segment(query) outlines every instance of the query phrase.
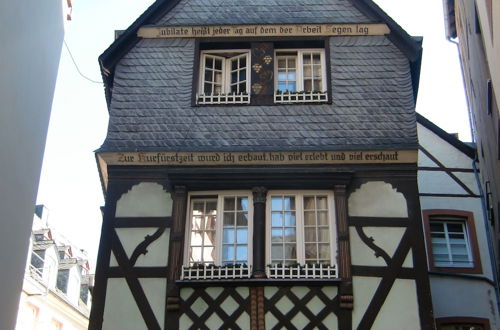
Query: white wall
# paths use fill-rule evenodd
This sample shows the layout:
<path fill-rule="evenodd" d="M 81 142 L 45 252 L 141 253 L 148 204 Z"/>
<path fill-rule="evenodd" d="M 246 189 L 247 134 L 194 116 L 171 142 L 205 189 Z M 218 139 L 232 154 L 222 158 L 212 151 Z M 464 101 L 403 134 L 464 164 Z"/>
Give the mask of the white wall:
<path fill-rule="evenodd" d="M 8 229 L 8 235 L 4 235 L 0 241 L 0 260 L 2 264 L 2 280 L 0 286 L 2 297 L 0 304 L 0 329 L 10 329 L 14 328 L 21 289 L 36 196 L 48 124 L 64 32 L 61 0 L 31 0 L 13 1 L 0 1 L 0 21 L 2 25 L 0 32 L 0 41 L 2 45 L 0 52 L 0 194 L 1 226 Z"/>

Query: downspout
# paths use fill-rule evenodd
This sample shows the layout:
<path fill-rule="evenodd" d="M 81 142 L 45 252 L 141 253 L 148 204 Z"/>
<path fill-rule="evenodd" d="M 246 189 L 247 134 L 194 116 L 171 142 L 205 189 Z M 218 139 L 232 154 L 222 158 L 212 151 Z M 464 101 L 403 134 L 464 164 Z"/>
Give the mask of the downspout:
<path fill-rule="evenodd" d="M 476 152 L 475 158 L 472 162 L 474 173 L 478 187 L 479 193 L 481 199 L 481 203 L 483 215 L 483 219 L 484 225 L 486 232 L 486 237 L 488 246 L 490 263 L 491 264 L 492 274 L 496 296 L 497 302 L 497 313 L 500 313 L 500 289 L 498 283 L 498 278 L 497 265 L 495 261 L 494 254 L 494 249 L 492 239 L 491 240 L 492 235 L 490 225 L 488 222 L 488 218 L 486 204 L 485 196 L 481 185 L 476 164 L 478 161 Z"/>
<path fill-rule="evenodd" d="M 473 125 L 474 119 L 472 111 L 470 106 L 469 105 L 469 96 L 467 92 L 465 79 L 464 74 L 464 70 L 462 62 L 459 55 L 459 61 L 462 74 L 462 82 L 467 105 L 467 111 L 469 119 L 469 126 L 471 137 L 473 142 L 476 142 L 475 137 Z M 446 39 L 451 43 L 455 44 L 457 48 L 457 54 L 460 54 L 459 44 L 460 43 L 450 38 L 452 37 L 447 36 Z"/>

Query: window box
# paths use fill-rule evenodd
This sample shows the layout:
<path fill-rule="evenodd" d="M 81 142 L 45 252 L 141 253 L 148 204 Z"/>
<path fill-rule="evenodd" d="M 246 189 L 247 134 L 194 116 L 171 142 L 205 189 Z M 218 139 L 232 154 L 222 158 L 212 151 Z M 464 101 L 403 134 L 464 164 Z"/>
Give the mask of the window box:
<path fill-rule="evenodd" d="M 275 279 L 333 279 L 338 278 L 337 269 L 336 265 L 320 264 L 293 265 L 275 264 L 271 264 L 266 266 L 266 274 L 268 278 Z"/>
<path fill-rule="evenodd" d="M 286 92 L 276 91 L 274 94 L 274 103 L 306 103 L 327 102 L 328 100 L 328 96 L 327 92 L 319 92 L 315 91 L 307 92 Z"/>
<path fill-rule="evenodd" d="M 246 93 L 234 94 L 205 94 L 197 95 L 197 103 L 201 105 L 214 104 L 250 104 L 250 94 Z"/>
<path fill-rule="evenodd" d="M 231 279 L 235 279 L 250 278 L 251 274 L 251 266 L 245 264 L 225 265 L 221 266 L 217 266 L 212 264 L 208 265 L 204 264 L 199 264 L 191 266 L 182 266 L 181 280 L 208 280 Z"/>

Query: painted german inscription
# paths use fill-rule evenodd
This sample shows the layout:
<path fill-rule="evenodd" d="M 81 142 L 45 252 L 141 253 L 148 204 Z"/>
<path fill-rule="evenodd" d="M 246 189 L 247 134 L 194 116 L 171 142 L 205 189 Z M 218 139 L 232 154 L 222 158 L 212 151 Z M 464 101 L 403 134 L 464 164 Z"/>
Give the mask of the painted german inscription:
<path fill-rule="evenodd" d="M 159 165 L 182 166 L 223 165 L 287 165 L 291 164 L 295 165 L 299 164 L 303 165 L 312 164 L 336 164 L 391 163 L 415 163 L 417 160 L 417 152 L 413 150 L 394 150 L 390 151 L 312 151 L 290 152 L 146 152 L 102 153 L 98 155 L 109 165 Z"/>
<path fill-rule="evenodd" d="M 302 24 L 298 25 L 231 25 L 209 26 L 175 26 L 153 27 L 149 26 L 141 27 L 138 32 L 138 36 L 144 38 L 177 38 L 181 37 L 192 38 L 202 37 L 206 38 L 215 37 L 262 37 L 285 36 L 335 36 L 358 35 L 384 35 L 390 32 L 389 28 L 384 24 Z"/>

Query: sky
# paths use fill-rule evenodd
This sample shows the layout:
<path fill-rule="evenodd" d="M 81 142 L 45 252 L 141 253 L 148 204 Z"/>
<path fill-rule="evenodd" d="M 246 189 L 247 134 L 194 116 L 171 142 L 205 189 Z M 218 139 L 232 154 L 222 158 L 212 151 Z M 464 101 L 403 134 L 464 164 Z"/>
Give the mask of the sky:
<path fill-rule="evenodd" d="M 100 147 L 105 138 L 108 121 L 108 116 L 101 76 L 97 58 L 113 41 L 115 30 L 124 30 L 155 1 L 151 0 L 77 0 L 73 3 L 72 20 L 65 23 L 65 44 L 62 50 L 38 193 L 37 204 L 44 204 L 49 210 L 49 224 L 78 247 L 87 251 L 92 265 L 95 266 L 102 221 L 100 207 L 105 204 L 93 151 Z M 457 50 L 457 46 L 445 38 L 443 13 L 441 0 L 374 0 L 380 7 L 411 35 L 424 37 L 422 66 L 417 104 L 417 111 L 449 133 L 458 133 L 462 141 L 471 141 L 470 130 Z"/>

